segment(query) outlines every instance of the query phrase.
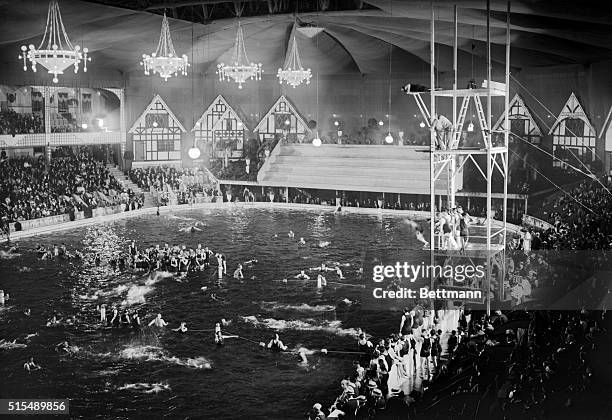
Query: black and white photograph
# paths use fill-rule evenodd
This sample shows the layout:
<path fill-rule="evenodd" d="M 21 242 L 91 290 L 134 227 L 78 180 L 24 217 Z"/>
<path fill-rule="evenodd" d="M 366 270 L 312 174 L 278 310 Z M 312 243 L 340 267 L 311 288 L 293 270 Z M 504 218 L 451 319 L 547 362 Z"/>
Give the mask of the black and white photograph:
<path fill-rule="evenodd" d="M 600 420 L 612 418 L 612 167 L 612 2 L 597 0 L 0 0 L 0 419 L 353 420 Z"/>

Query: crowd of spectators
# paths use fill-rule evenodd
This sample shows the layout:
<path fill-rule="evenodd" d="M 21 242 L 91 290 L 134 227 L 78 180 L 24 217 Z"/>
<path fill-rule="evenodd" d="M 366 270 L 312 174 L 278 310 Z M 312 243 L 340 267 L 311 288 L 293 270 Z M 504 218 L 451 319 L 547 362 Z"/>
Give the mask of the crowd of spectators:
<path fill-rule="evenodd" d="M 43 119 L 34 114 L 26 113 L 19 113 L 11 109 L 0 110 L 0 135 L 32 134 L 37 133 L 44 133 L 44 128 Z"/>
<path fill-rule="evenodd" d="M 214 162 L 211 166 L 210 170 L 216 178 L 226 180 L 253 181 L 257 181 L 257 164 L 259 160 L 255 159 L 247 164 L 246 160 L 230 161 L 226 165 L 220 160 Z M 246 171 L 248 166 L 248 172 Z"/>
<path fill-rule="evenodd" d="M 559 249 L 610 249 L 612 245 L 612 214 L 610 210 L 612 206 L 612 183 L 608 176 L 608 179 L 584 181 L 576 188 L 555 198 L 553 202 L 544 204 L 542 213 L 542 217 L 554 227 L 538 233 L 543 243 L 550 248 Z"/>
<path fill-rule="evenodd" d="M 70 149 L 66 148 L 57 150 L 47 166 L 43 156 L 36 158 L 7 158 L 4 153 L 0 161 L 0 217 L 6 222 L 13 222 L 64 214 L 73 214 L 79 211 L 89 211 L 94 208 L 122 204 L 128 209 L 134 209 L 142 206 L 142 198 L 123 186 L 108 170 L 102 162 L 96 161 L 85 149 L 75 153 Z"/>
<path fill-rule="evenodd" d="M 197 197 L 211 197 L 215 195 L 217 190 L 208 175 L 204 172 L 200 170 L 178 168 L 174 167 L 149 167 L 147 168 L 132 168 L 128 173 L 129 178 L 141 188 L 145 191 L 158 193 L 159 201 L 159 205 L 166 205 L 170 204 L 172 196 L 176 196 L 177 204 L 186 204 L 194 202 Z"/>
<path fill-rule="evenodd" d="M 361 359 L 354 361 L 354 371 L 341 381 L 340 394 L 326 410 L 318 402 L 307 415 L 310 420 L 340 419 L 471 418 L 542 418 L 555 410 L 559 413 L 574 405 L 577 394 L 588 392 L 592 384 L 594 372 L 592 361 L 598 338 L 604 330 L 605 311 L 546 311 L 528 312 L 520 310 L 507 313 L 497 311 L 489 316 L 479 311 L 461 310 L 455 329 L 449 334 L 443 333 L 438 324 L 450 311 L 436 311 L 432 325 L 423 329 L 429 318 L 426 310 L 424 315 L 425 321 L 414 318 L 411 328 L 402 335 L 394 334 L 379 340 L 367 339 L 364 333 L 360 334 L 356 347 Z M 413 372 L 408 368 L 408 375 L 421 376 L 422 386 L 411 386 L 412 390 L 406 394 L 406 383 L 418 385 L 418 381 L 405 378 L 405 383 L 399 385 L 391 378 L 407 364 L 415 367 Z M 434 365 L 432 372 L 422 366 Z M 439 341 L 444 334 L 447 340 Z"/>

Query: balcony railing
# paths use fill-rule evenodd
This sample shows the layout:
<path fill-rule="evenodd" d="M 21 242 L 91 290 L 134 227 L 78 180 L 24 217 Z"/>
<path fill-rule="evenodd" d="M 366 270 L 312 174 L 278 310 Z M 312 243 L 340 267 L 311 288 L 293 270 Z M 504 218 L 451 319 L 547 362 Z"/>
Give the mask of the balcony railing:
<path fill-rule="evenodd" d="M 125 141 L 127 133 L 118 131 L 114 132 L 84 132 L 28 134 L 4 135 L 0 135 L 0 148 L 12 147 L 19 148 L 42 147 L 47 146 L 47 137 L 49 146 L 61 146 L 94 144 L 98 145 L 107 144 L 119 144 Z"/>

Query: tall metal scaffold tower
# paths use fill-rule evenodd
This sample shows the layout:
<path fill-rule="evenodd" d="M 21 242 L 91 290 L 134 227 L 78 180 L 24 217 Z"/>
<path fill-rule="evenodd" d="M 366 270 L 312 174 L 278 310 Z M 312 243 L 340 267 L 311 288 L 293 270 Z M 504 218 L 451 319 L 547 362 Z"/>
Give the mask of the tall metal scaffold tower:
<path fill-rule="evenodd" d="M 446 262 L 453 258 L 484 261 L 486 268 L 486 279 L 478 287 L 483 291 L 487 312 L 490 313 L 492 289 L 497 290 L 498 296 L 503 300 L 504 294 L 506 231 L 507 204 L 508 150 L 510 128 L 508 115 L 509 111 L 510 53 L 510 1 L 507 5 L 505 69 L 505 83 L 492 82 L 491 36 L 490 31 L 490 0 L 487 1 L 486 42 L 486 55 L 487 75 L 481 87 L 471 86 L 465 89 L 459 89 L 457 84 L 458 74 L 458 7 L 454 7 L 453 87 L 449 90 L 436 90 L 435 34 L 435 10 L 432 1 L 431 12 L 430 67 L 430 107 L 427 107 L 420 93 L 407 92 L 414 97 L 421 112 L 430 129 L 431 144 L 430 153 L 430 234 L 431 266 L 435 265 L 437 259 L 443 258 Z M 435 198 L 446 195 L 448 208 L 456 206 L 455 196 L 458 175 L 462 175 L 461 168 L 470 161 L 475 165 L 478 173 L 486 183 L 486 217 L 480 225 L 470 227 L 470 240 L 461 254 L 457 251 L 444 249 L 442 245 L 442 236 L 435 233 L 435 225 L 439 215 Z M 461 141 L 466 116 L 471 100 L 476 108 L 484 147 L 466 147 Z M 435 128 L 439 116 L 436 109 L 437 100 L 452 100 L 452 127 L 441 136 Z M 501 221 L 494 220 L 495 212 L 492 203 L 492 179 L 496 171 L 500 172 L 503 182 L 503 217 Z M 492 102 L 494 98 L 503 98 L 505 123 L 501 132 L 502 136 L 494 136 L 492 128 Z M 479 155 L 486 156 L 486 168 L 482 168 L 476 159 Z M 496 279 L 497 287 L 491 288 L 494 266 L 497 272 Z M 448 179 L 444 191 L 439 180 Z M 431 288 L 435 289 L 435 280 L 432 275 Z M 486 98 L 486 107 L 483 107 L 482 98 Z"/>

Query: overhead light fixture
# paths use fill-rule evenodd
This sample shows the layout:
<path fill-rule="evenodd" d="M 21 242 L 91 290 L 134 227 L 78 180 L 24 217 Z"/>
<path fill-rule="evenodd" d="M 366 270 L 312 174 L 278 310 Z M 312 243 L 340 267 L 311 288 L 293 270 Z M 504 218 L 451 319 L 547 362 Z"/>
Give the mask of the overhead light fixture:
<path fill-rule="evenodd" d="M 166 81 L 169 78 L 178 74 L 187 75 L 188 60 L 185 54 L 181 57 L 178 57 L 174 48 L 170 33 L 169 26 L 165 12 L 164 14 L 162 24 L 160 37 L 156 51 L 150 55 L 146 54 L 142 55 L 143 59 L 140 64 L 144 66 L 145 75 L 149 75 L 151 72 L 156 73 Z"/>
<path fill-rule="evenodd" d="M 335 122 L 334 120 L 334 125 L 337 126 L 339 126 L 339 122 L 336 120 Z"/>
<path fill-rule="evenodd" d="M 101 129 L 102 128 L 104 124 L 104 120 L 102 118 L 98 118 L 97 121 L 98 121 L 98 125 Z"/>
<path fill-rule="evenodd" d="M 153 122 L 152 124 L 155 129 L 156 127 L 157 129 L 158 125 L 157 121 L 153 121 Z"/>
<path fill-rule="evenodd" d="M 425 126 L 425 122 L 421 121 L 419 124 L 419 125 L 421 128 L 425 128 L 426 124 Z"/>
<path fill-rule="evenodd" d="M 385 138 L 385 142 L 388 144 L 394 143 L 393 142 L 394 140 L 390 132 L 389 132 Z"/>
<path fill-rule="evenodd" d="M 318 129 L 315 133 L 315 137 L 312 141 L 313 146 L 318 147 L 320 147 L 322 144 L 321 138 L 320 140 L 318 133 Z"/>
<path fill-rule="evenodd" d="M 298 50 L 296 38 L 294 33 L 290 50 L 283 67 L 278 69 L 277 75 L 280 85 L 285 82 L 294 88 L 303 83 L 309 84 L 312 76 L 310 69 L 304 69 L 301 62 Z"/>
<path fill-rule="evenodd" d="M 86 130 L 88 128 L 88 124 L 87 123 L 83 123 L 81 126 L 83 130 L 84 129 Z"/>
<path fill-rule="evenodd" d="M 385 125 L 384 124 L 384 123 L 381 119 L 378 124 L 381 126 Z"/>
<path fill-rule="evenodd" d="M 469 125 L 468 123 L 467 131 L 469 132 L 473 132 L 474 130 L 474 125 L 472 121 L 470 121 Z"/>
<path fill-rule="evenodd" d="M 70 41 L 64 27 L 59 7 L 57 0 L 52 0 L 49 4 L 46 26 L 43 38 L 38 48 L 31 44 L 27 47 L 25 45 L 21 46 L 21 53 L 18 58 L 23 60 L 23 70 L 27 72 L 27 60 L 30 60 L 32 72 L 36 72 L 36 65 L 39 64 L 46 68 L 50 74 L 54 74 L 53 83 L 58 83 L 58 75 L 63 73 L 70 65 L 74 65 L 74 74 L 78 73 L 79 65 L 83 60 L 83 70 L 87 73 L 87 62 L 92 60 L 87 56 L 88 52 L 87 48 L 81 49 L 80 45 L 73 46 Z"/>
<path fill-rule="evenodd" d="M 297 29 L 297 30 L 309 38 L 313 38 L 321 32 L 325 30 L 323 29 L 325 28 L 317 26 L 313 24 L 307 24 L 298 28 Z"/>
<path fill-rule="evenodd" d="M 238 84 L 238 88 L 242 90 L 242 84 L 250 79 L 255 80 L 261 80 L 261 76 L 263 72 L 261 63 L 257 63 L 250 62 L 247 55 L 243 37 L 243 33 L 240 22 L 238 22 L 238 28 L 233 56 L 231 65 L 227 65 L 223 63 L 218 64 L 218 68 L 217 73 L 221 81 L 228 81 L 233 80 Z"/>

